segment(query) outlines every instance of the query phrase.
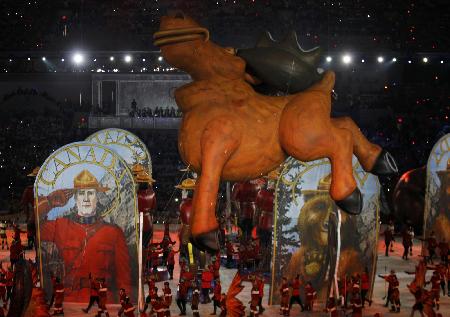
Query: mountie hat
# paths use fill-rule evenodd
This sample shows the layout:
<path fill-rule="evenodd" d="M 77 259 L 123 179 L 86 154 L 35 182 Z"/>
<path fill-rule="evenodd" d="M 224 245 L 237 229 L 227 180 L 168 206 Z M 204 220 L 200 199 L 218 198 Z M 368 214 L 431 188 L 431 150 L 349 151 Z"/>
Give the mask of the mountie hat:
<path fill-rule="evenodd" d="M 333 175 L 329 174 L 328 175 L 320 179 L 316 189 L 302 190 L 301 192 L 305 197 L 305 199 L 311 198 L 314 195 L 321 194 L 325 195 L 330 193 L 329 192 L 331 185 L 332 176 Z"/>
<path fill-rule="evenodd" d="M 148 173 L 142 170 L 142 171 L 137 174 L 135 178 L 135 181 L 138 183 L 147 183 L 151 184 L 155 182 L 156 182 Z"/>
<path fill-rule="evenodd" d="M 176 185 L 175 188 L 180 189 L 188 190 L 192 190 L 195 189 L 196 184 L 196 180 L 194 179 L 188 178 L 184 180 L 183 180 L 181 184 L 180 185 Z"/>
<path fill-rule="evenodd" d="M 75 190 L 84 189 L 94 189 L 100 192 L 105 192 L 109 190 L 109 188 L 101 186 L 93 174 L 92 174 L 87 170 L 82 170 L 74 179 L 74 188 Z"/>
<path fill-rule="evenodd" d="M 131 169 L 132 171 L 133 176 L 135 177 L 142 172 L 146 171 L 145 170 L 143 166 L 144 165 L 142 165 L 138 163 L 137 163 L 133 165 Z"/>

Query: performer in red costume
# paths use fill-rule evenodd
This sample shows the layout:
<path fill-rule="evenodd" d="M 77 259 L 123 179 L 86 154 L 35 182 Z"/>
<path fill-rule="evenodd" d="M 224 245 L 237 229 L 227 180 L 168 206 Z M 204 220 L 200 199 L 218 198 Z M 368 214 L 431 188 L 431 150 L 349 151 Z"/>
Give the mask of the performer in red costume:
<path fill-rule="evenodd" d="M 165 315 L 166 317 L 170 317 L 170 305 L 171 307 L 173 297 L 172 294 L 171 290 L 169 286 L 169 282 L 164 282 L 164 287 L 163 289 L 165 306 L 167 307 L 165 311 Z"/>
<path fill-rule="evenodd" d="M 40 219 L 40 240 L 54 242 L 64 262 L 65 270 L 64 283 L 66 287 L 66 300 L 72 302 L 84 302 L 88 300 L 90 291 L 87 277 L 90 272 L 95 276 L 103 276 L 110 287 L 108 294 L 109 298 L 114 298 L 112 292 L 121 288 L 132 289 L 130 270 L 130 258 L 124 234 L 121 228 L 115 225 L 104 222 L 100 215 L 101 211 L 98 204 L 97 192 L 105 192 L 109 188 L 102 187 L 94 176 L 88 170 L 83 170 L 74 179 L 74 188 L 56 190 L 46 197 L 38 197 L 38 211 Z M 75 199 L 76 205 L 66 216 L 48 221 L 42 221 L 53 207 L 63 207 L 73 195 Z"/>
<path fill-rule="evenodd" d="M 55 282 L 56 282 L 55 287 L 55 297 L 54 310 L 54 314 L 52 315 L 64 315 L 63 308 L 64 296 L 65 290 L 64 285 L 63 285 L 58 277 L 56 277 Z"/>
<path fill-rule="evenodd" d="M 142 170 L 136 176 L 135 180 L 138 184 L 137 198 L 138 200 L 138 209 L 140 213 L 143 213 L 143 238 L 142 245 L 147 246 L 151 240 L 152 234 L 152 213 L 156 208 L 156 197 L 152 185 L 155 181 L 148 173 Z"/>
<path fill-rule="evenodd" d="M 232 198 L 239 212 L 239 227 L 242 229 L 244 237 L 246 240 L 250 239 L 253 226 L 253 223 L 256 210 L 256 202 L 258 193 L 262 187 L 262 183 L 258 180 L 254 180 L 241 183 L 234 184 L 232 191 Z"/>
<path fill-rule="evenodd" d="M 282 284 L 280 290 L 281 299 L 280 310 L 280 314 L 282 314 L 284 316 L 289 316 L 289 296 L 290 292 L 289 289 L 289 285 L 286 277 L 283 277 L 282 280 Z"/>

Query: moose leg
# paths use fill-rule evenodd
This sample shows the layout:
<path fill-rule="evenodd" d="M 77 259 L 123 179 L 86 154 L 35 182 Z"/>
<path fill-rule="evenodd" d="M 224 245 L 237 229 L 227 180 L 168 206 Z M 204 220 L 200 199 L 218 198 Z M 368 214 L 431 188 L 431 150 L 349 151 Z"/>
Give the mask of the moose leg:
<path fill-rule="evenodd" d="M 378 145 L 369 142 L 365 136 L 361 132 L 359 128 L 350 117 L 331 118 L 332 124 L 336 127 L 345 129 L 351 132 L 353 139 L 353 152 L 358 159 L 365 171 L 378 175 L 383 175 L 397 173 L 398 171 L 395 161 L 392 156 Z"/>
<path fill-rule="evenodd" d="M 199 249 L 211 252 L 215 252 L 219 249 L 218 236 L 218 225 L 215 214 L 215 210 L 218 190 L 221 175 L 225 164 L 238 146 L 239 142 L 239 133 L 233 127 L 232 122 L 226 119 L 220 119 L 210 123 L 203 133 L 201 143 L 201 173 L 194 193 L 193 204 L 193 215 L 191 219 L 191 225 L 192 241 Z"/>

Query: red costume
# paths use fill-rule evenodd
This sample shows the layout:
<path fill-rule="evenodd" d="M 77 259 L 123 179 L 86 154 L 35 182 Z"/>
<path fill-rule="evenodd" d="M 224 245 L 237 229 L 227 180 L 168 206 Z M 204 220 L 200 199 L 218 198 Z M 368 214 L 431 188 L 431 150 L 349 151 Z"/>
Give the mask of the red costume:
<path fill-rule="evenodd" d="M 330 297 L 327 302 L 327 303 L 326 307 L 325 312 L 329 312 L 329 316 L 332 317 L 338 317 L 338 314 L 336 302 L 334 297 Z"/>
<path fill-rule="evenodd" d="M 135 317 L 134 311 L 137 309 L 129 302 L 124 304 L 124 313 L 126 317 Z"/>
<path fill-rule="evenodd" d="M 138 202 L 138 211 L 144 214 L 143 228 L 143 232 L 152 232 L 152 227 L 151 212 L 156 209 L 156 197 L 152 187 L 145 189 L 139 190 L 137 194 Z"/>
<path fill-rule="evenodd" d="M 163 300 L 158 298 L 152 305 L 153 310 L 156 314 L 157 317 L 164 317 L 165 315 L 165 305 Z"/>
<path fill-rule="evenodd" d="M 306 306 L 306 310 L 312 311 L 313 310 L 314 302 L 315 299 L 317 294 L 315 290 L 312 286 L 311 284 L 307 284 L 305 287 Z"/>
<path fill-rule="evenodd" d="M 430 283 L 432 284 L 431 288 L 431 292 L 434 303 L 436 306 L 437 310 L 439 310 L 440 302 L 440 289 L 441 279 L 438 271 L 434 271 L 431 279 L 428 283 L 432 282 Z"/>
<path fill-rule="evenodd" d="M 54 242 L 65 265 L 65 272 L 64 281 L 67 289 L 66 300 L 70 302 L 87 302 L 89 298 L 89 288 L 86 278 L 91 271 L 93 276 L 100 276 L 104 277 L 113 290 L 108 290 L 108 296 L 112 298 L 114 292 L 120 288 L 132 289 L 130 263 L 130 258 L 124 234 L 121 228 L 115 225 L 107 223 L 99 219 L 81 217 L 75 214 L 68 215 L 70 216 L 58 218 L 54 220 L 40 222 L 40 240 Z M 50 201 L 54 198 L 47 198 L 62 195 L 59 190 L 46 197 L 40 197 L 38 209 L 40 217 L 45 217 L 46 213 L 52 209 Z"/>
<path fill-rule="evenodd" d="M 253 288 L 251 289 L 251 293 L 250 312 L 250 316 L 255 317 L 257 317 L 259 312 L 258 309 L 259 300 L 260 296 L 259 290 L 257 285 L 254 284 Z"/>
<path fill-rule="evenodd" d="M 103 312 L 105 313 L 107 317 L 109 317 L 109 314 L 106 307 L 107 298 L 107 294 L 108 290 L 106 284 L 107 283 L 100 282 L 99 285 L 98 295 L 99 297 L 99 317 Z"/>
<path fill-rule="evenodd" d="M 281 307 L 280 309 L 282 314 L 285 316 L 288 316 L 289 314 L 289 287 L 287 281 L 285 281 L 282 285 L 280 289 L 281 299 L 281 304 L 280 302 Z"/>
<path fill-rule="evenodd" d="M 62 313 L 63 311 L 64 291 L 65 293 L 64 285 L 61 283 L 56 283 L 55 290 L 55 298 L 54 307 L 55 313 Z"/>
<path fill-rule="evenodd" d="M 274 189 L 261 189 L 258 193 L 256 200 L 256 204 L 260 212 L 258 226 L 261 230 L 270 231 L 272 230 L 273 222 L 273 213 Z"/>
<path fill-rule="evenodd" d="M 362 305 L 361 300 L 359 296 L 355 296 L 357 297 L 352 298 L 351 302 L 352 310 L 352 317 L 362 317 Z"/>
<path fill-rule="evenodd" d="M 165 286 L 163 290 L 164 296 L 164 303 L 166 307 L 165 312 L 165 316 L 170 316 L 170 307 L 172 303 L 172 295 L 171 290 L 169 286 L 169 284 L 165 284 Z"/>

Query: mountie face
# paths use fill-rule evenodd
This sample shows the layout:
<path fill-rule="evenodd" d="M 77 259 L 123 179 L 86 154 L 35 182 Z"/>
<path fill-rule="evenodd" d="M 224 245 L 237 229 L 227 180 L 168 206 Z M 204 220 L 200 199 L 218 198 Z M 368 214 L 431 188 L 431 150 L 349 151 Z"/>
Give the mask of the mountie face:
<path fill-rule="evenodd" d="M 234 55 L 234 50 L 220 47 L 209 40 L 209 31 L 205 28 L 200 26 L 196 21 L 180 12 L 170 15 L 161 17 L 160 30 L 153 34 L 154 41 L 154 45 L 160 47 L 163 56 L 166 61 L 173 66 L 189 73 L 195 80 L 204 79 L 210 79 L 218 76 L 232 79 L 243 78 L 245 71 L 245 62 L 240 58 Z"/>
<path fill-rule="evenodd" d="M 80 189 L 76 191 L 75 196 L 76 204 L 79 217 L 80 216 L 85 217 L 94 216 L 96 212 L 96 209 L 98 200 L 97 195 L 97 191 L 94 189 Z"/>

